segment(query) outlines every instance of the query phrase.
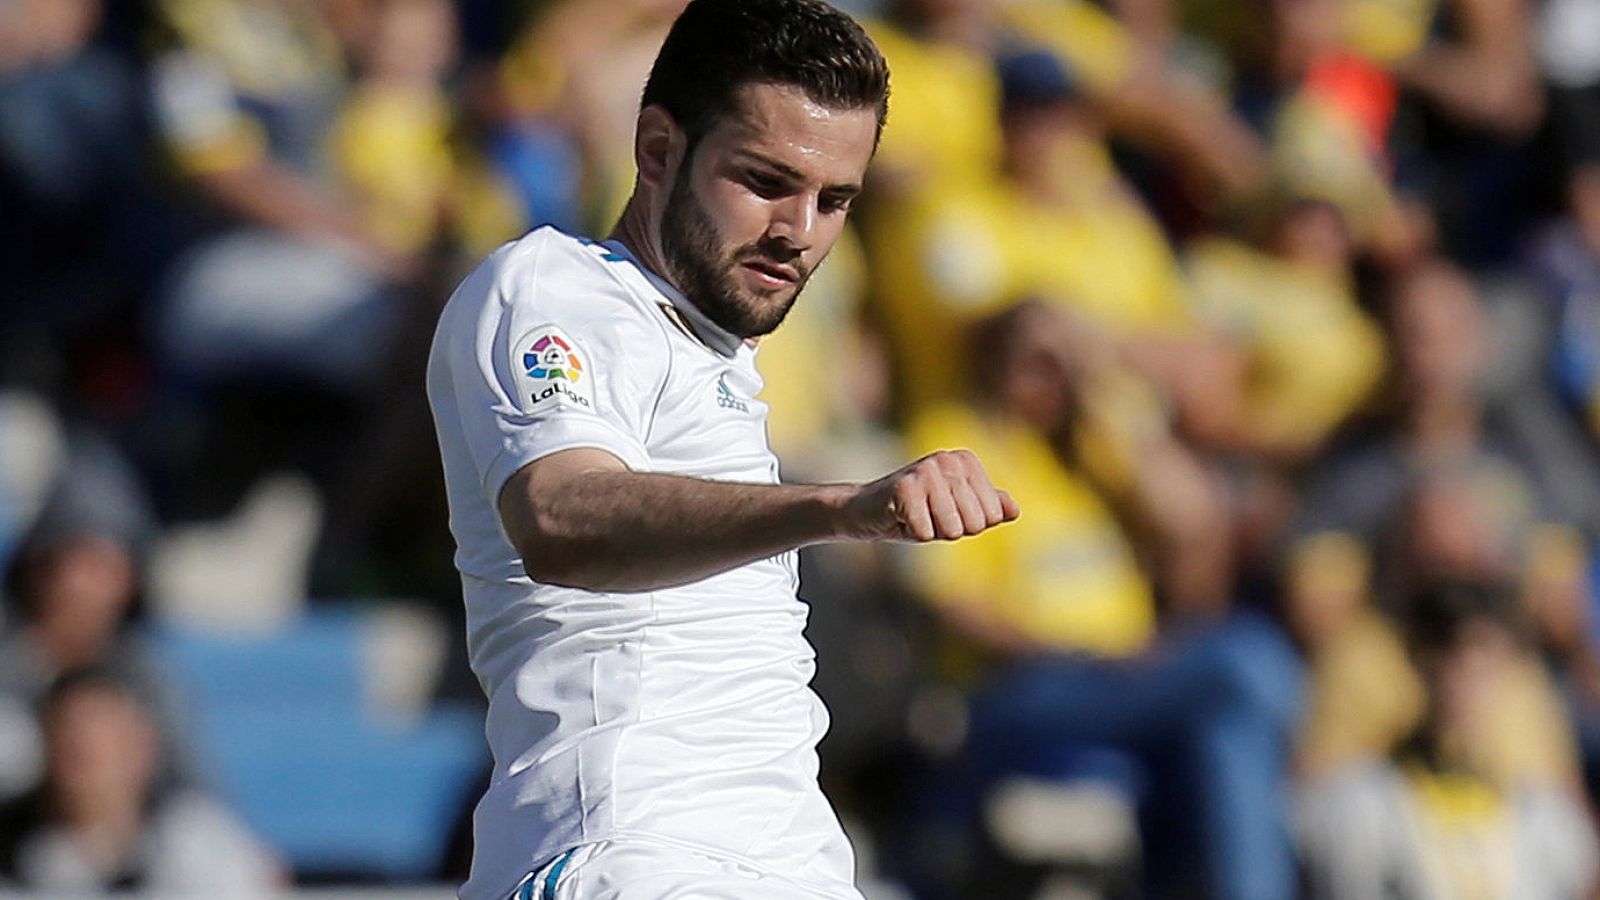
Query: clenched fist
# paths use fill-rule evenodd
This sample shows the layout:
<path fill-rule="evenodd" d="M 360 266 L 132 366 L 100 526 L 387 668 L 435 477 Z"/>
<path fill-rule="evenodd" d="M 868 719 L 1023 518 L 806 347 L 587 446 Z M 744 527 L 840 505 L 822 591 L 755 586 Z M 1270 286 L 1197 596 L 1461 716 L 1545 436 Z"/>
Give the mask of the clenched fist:
<path fill-rule="evenodd" d="M 967 449 L 932 453 L 878 480 L 861 486 L 845 506 L 847 536 L 863 540 L 893 540 L 923 542 L 958 539 L 1016 519 L 1021 511 L 1009 494 L 994 487 L 977 456 Z"/>

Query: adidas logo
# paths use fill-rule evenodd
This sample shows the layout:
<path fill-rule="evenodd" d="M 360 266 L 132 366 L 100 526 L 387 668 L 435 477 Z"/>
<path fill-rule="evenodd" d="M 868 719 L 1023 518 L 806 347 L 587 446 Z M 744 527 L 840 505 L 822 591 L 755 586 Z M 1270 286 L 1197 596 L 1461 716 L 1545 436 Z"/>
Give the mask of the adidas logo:
<path fill-rule="evenodd" d="M 749 413 L 749 407 L 746 402 L 736 397 L 725 382 L 726 374 L 718 377 L 717 386 L 717 402 L 719 407 Z"/>

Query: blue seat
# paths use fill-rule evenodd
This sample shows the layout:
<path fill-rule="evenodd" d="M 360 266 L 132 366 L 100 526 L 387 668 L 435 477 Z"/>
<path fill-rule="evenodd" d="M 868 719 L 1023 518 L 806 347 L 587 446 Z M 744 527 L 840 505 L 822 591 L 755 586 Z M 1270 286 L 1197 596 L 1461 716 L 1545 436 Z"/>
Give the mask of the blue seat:
<path fill-rule="evenodd" d="M 157 652 L 183 693 L 183 699 L 197 715 L 208 716 L 243 709 L 319 712 L 356 717 L 363 711 L 361 663 L 362 616 L 353 610 L 330 610 L 313 613 L 284 629 L 267 635 L 234 635 L 175 628 L 157 629 L 152 636 Z"/>
<path fill-rule="evenodd" d="M 442 863 L 452 825 L 487 762 L 480 714 L 465 707 L 439 706 L 415 722 L 395 723 L 371 714 L 363 705 L 360 660 L 362 620 L 358 612 L 318 612 L 289 628 L 268 636 L 238 639 L 163 628 L 152 635 L 152 643 L 184 705 L 195 753 L 223 798 L 302 876 L 339 875 L 390 881 L 415 881 L 433 877 Z"/>

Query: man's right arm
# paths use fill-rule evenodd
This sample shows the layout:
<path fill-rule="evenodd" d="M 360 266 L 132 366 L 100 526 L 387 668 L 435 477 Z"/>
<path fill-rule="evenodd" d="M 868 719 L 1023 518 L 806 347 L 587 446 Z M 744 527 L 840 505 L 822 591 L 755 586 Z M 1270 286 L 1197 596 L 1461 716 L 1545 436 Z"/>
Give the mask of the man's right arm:
<path fill-rule="evenodd" d="M 616 456 L 599 449 L 573 449 L 554 453 L 524 466 L 508 480 L 499 497 L 501 520 L 531 579 L 590 590 L 644 591 L 687 583 L 808 544 L 852 540 L 935 541 L 973 535 L 1017 517 L 1018 507 L 1008 494 L 993 487 L 976 457 L 966 450 L 938 451 L 868 484 L 788 485 L 735 483 L 630 471 Z"/>

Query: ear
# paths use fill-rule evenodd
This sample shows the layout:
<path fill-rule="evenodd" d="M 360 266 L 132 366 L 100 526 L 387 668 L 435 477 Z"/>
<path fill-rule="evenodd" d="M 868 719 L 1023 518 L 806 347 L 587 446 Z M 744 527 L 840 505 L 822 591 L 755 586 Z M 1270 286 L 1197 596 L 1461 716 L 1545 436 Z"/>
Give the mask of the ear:
<path fill-rule="evenodd" d="M 668 111 L 658 104 L 642 108 L 637 119 L 635 142 L 635 160 L 640 180 L 653 188 L 658 188 L 666 182 L 681 160 L 686 139 L 682 130 Z"/>

